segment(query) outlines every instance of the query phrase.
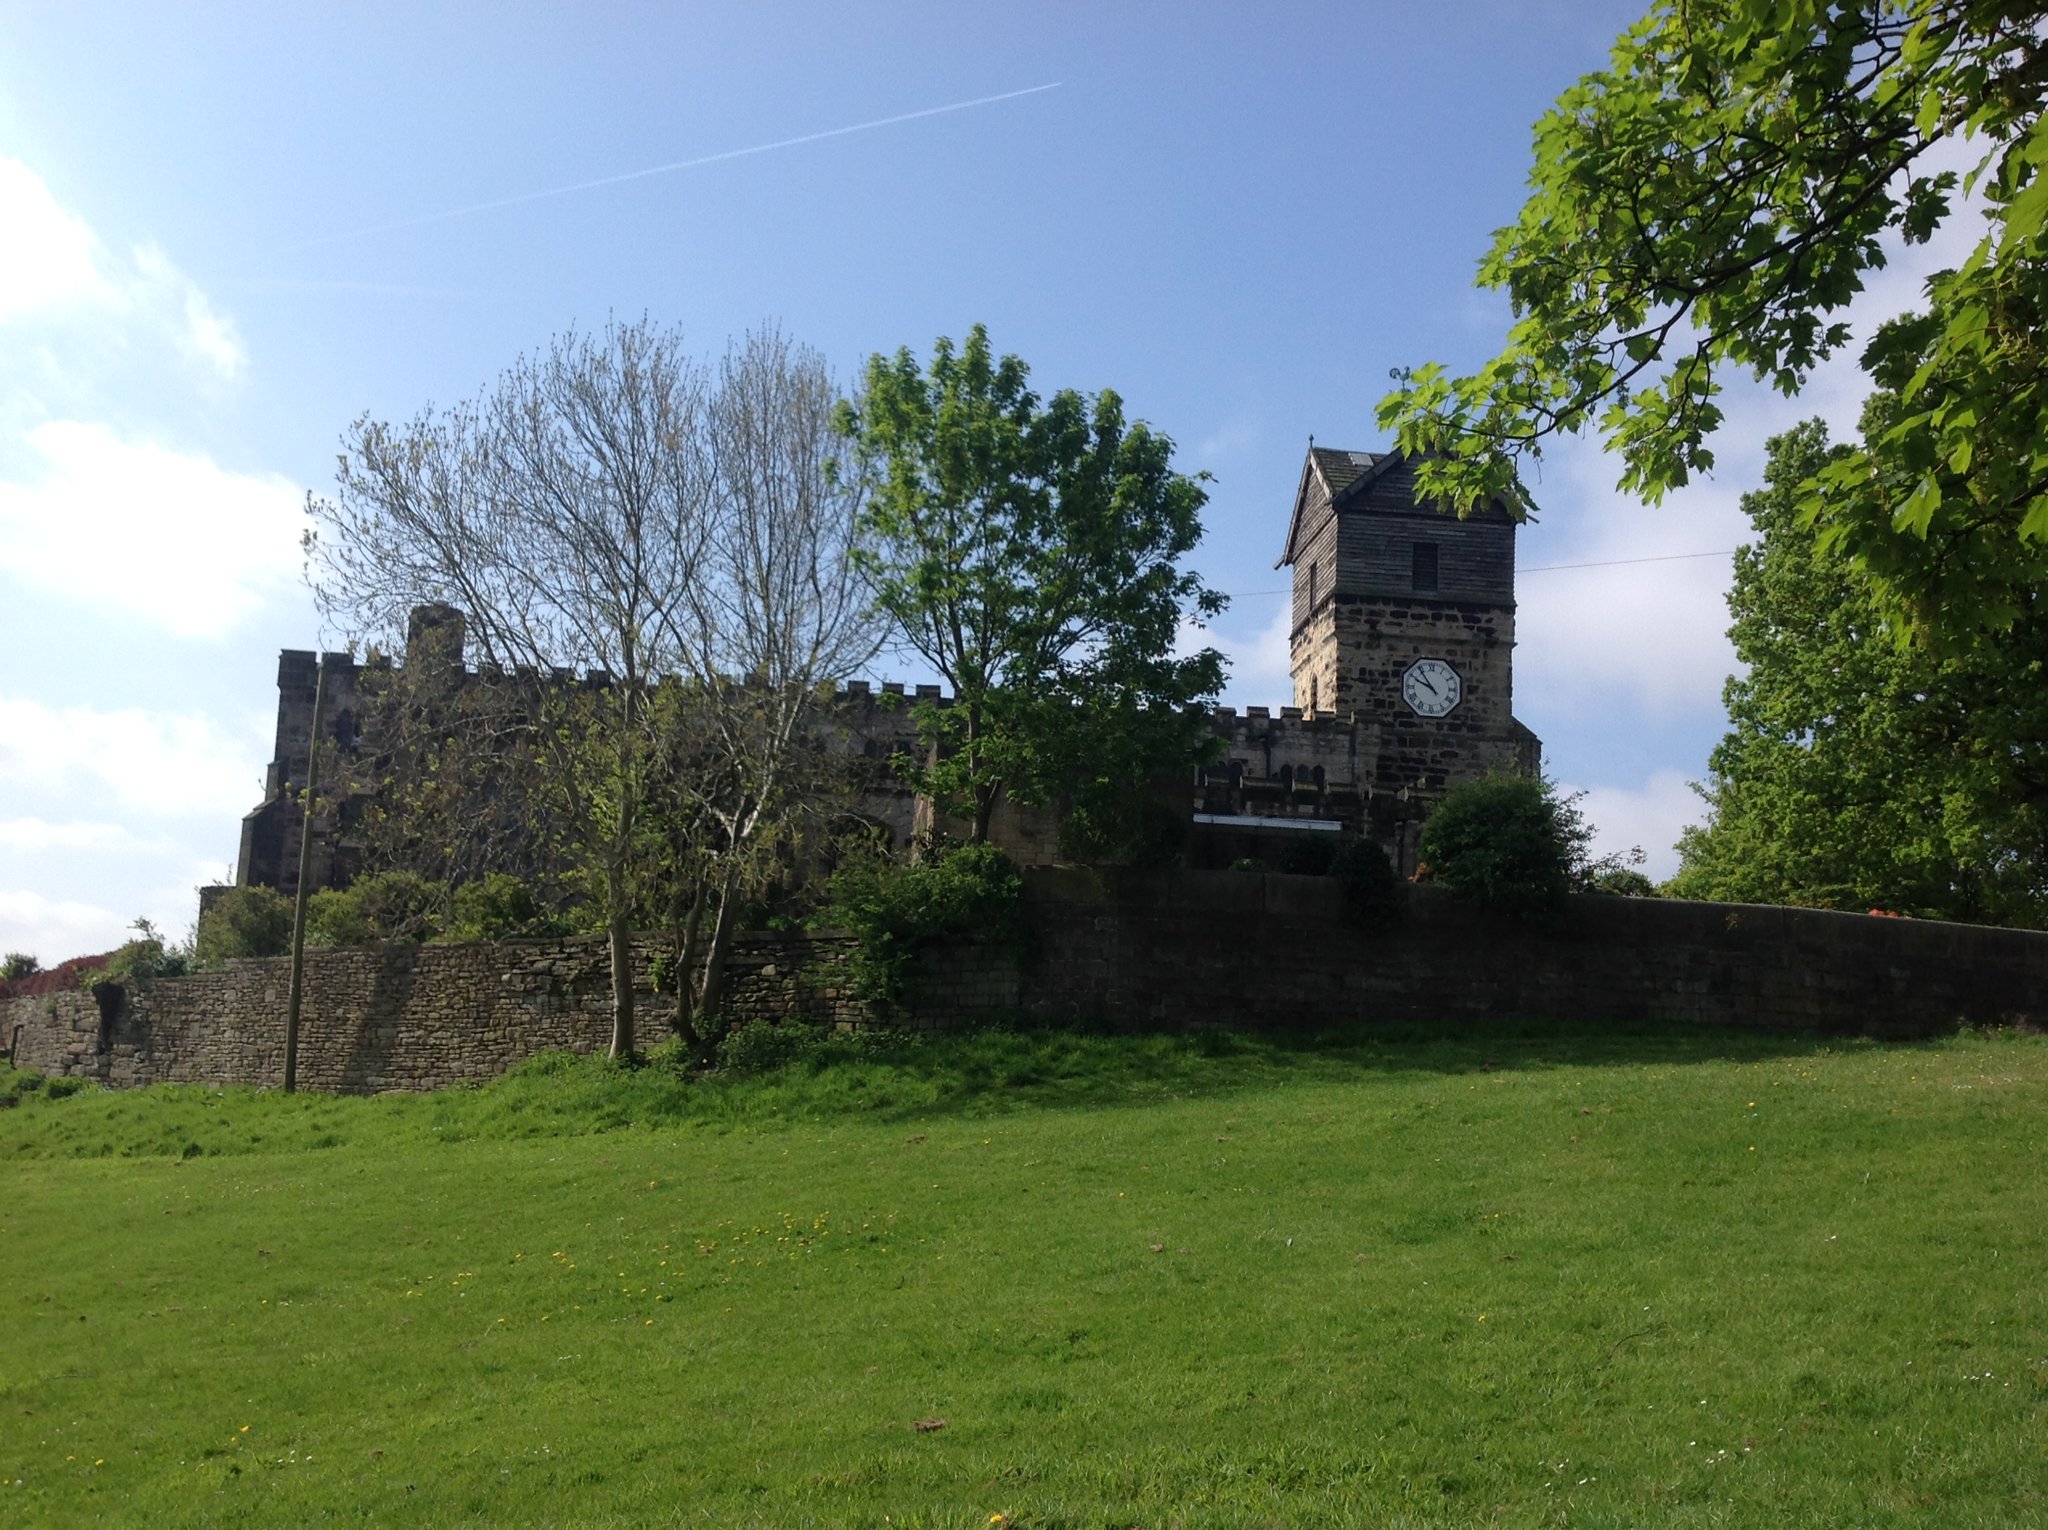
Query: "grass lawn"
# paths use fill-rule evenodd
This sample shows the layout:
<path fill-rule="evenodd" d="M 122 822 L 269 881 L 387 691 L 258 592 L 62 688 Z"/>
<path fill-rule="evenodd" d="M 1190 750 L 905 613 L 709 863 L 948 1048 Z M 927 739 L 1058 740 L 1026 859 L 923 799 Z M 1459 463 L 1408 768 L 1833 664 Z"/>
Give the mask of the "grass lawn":
<path fill-rule="evenodd" d="M 322 1522 L 891 1526 L 2040 1526 L 2048 1523 L 2048 1038 L 1966 1035 L 1918 1047 L 1726 1034 L 1603 1035 L 1510 1028 L 1368 1041 L 985 1035 L 817 1057 L 756 1079 L 684 1083 L 664 1071 L 545 1059 L 484 1090 L 355 1101 L 175 1087 L 123 1095 L 26 1093 L 0 1124 L 0 1523 L 296 1524 Z"/>

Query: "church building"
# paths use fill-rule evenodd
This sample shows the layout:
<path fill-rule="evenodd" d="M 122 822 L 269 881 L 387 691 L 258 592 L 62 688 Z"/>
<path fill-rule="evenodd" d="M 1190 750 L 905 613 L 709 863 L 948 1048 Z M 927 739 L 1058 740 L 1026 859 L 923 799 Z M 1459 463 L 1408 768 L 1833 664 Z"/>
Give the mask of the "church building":
<path fill-rule="evenodd" d="M 1219 758 L 1192 771 L 1190 865 L 1213 868 L 1253 859 L 1277 869 L 1319 870 L 1342 839 L 1365 836 L 1380 844 L 1401 874 L 1413 872 L 1419 826 L 1448 787 L 1495 772 L 1538 773 L 1541 744 L 1512 714 L 1515 520 L 1498 505 L 1461 520 L 1418 502 L 1413 466 L 1399 454 L 1324 449 L 1310 443 L 1276 566 L 1292 570 L 1291 705 L 1212 711 Z M 245 818 L 237 883 L 295 888 L 301 820 L 297 796 L 308 769 L 314 728 L 315 654 L 287 649 L 280 657 L 276 750 L 263 803 Z M 879 759 L 917 747 L 911 714 L 887 694 L 904 688 L 849 682 L 831 713 L 839 746 Z M 356 687 L 362 668 L 352 654 L 324 655 L 328 687 L 319 731 L 349 756 L 362 750 Z M 416 614 L 405 661 L 450 664 L 465 683 L 490 683 L 463 663 L 460 612 L 424 606 Z M 1026 863 L 1052 859 L 1059 833 L 1055 812 L 1008 806 L 991 835 Z M 310 886 L 342 885 L 354 870 L 350 844 L 329 810 L 315 826 Z M 916 833 L 920 811 L 901 782 L 884 782 L 863 805 L 902 844 Z M 938 700 L 935 687 L 919 686 L 918 697 Z M 556 682 L 580 683 L 568 670 Z"/>
<path fill-rule="evenodd" d="M 1204 865 L 1226 860 L 1217 844 L 1257 856 L 1264 840 L 1282 857 L 1308 833 L 1364 835 L 1378 841 L 1404 875 L 1414 869 L 1414 842 L 1422 820 L 1448 787 L 1495 772 L 1538 773 L 1541 742 L 1512 715 L 1515 519 L 1497 505 L 1460 520 L 1418 500 L 1413 465 L 1401 455 L 1310 447 L 1304 462 L 1277 567 L 1292 569 L 1290 640 L 1293 704 L 1279 708 L 1217 709 L 1213 723 L 1228 752 L 1199 774 L 1195 817 Z"/>

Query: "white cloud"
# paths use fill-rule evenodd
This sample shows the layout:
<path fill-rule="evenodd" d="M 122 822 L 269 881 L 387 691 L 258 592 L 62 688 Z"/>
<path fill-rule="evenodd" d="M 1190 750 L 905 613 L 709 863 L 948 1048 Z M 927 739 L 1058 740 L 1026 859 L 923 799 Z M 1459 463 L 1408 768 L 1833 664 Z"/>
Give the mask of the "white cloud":
<path fill-rule="evenodd" d="M 129 937 L 133 914 L 125 917 L 83 901 L 49 898 L 37 893 L 0 888 L 0 951 L 31 953 L 46 969 L 77 955 L 90 955 L 112 950 Z"/>
<path fill-rule="evenodd" d="M 71 852 L 164 847 L 168 841 L 145 841 L 126 826 L 114 823 L 79 821 L 51 822 L 32 817 L 0 821 L 0 854 L 42 853 L 57 850 Z"/>
<path fill-rule="evenodd" d="M 0 799 L 22 804 L 33 792 L 44 804 L 77 799 L 104 813 L 108 807 L 160 817 L 190 817 L 231 828 L 261 797 L 261 769 L 272 745 L 254 719 L 242 731 L 231 731 L 212 717 L 127 709 L 106 711 L 85 707 L 51 708 L 35 701 L 0 697 Z M 26 839 L 33 831 L 21 829 L 21 819 L 9 826 Z"/>
<path fill-rule="evenodd" d="M 1735 490 L 1712 484 L 1690 486 L 1657 508 L 1643 507 L 1600 482 L 1613 465 L 1593 447 L 1576 441 L 1548 458 L 1558 490 L 1544 496 L 1559 513 L 1520 534 L 1517 592 L 1516 711 L 1543 732 L 1545 717 L 1616 718 L 1640 713 L 1668 717 L 1717 705 L 1722 683 L 1734 666 L 1725 597 L 1732 575 L 1732 552 L 1750 530 Z"/>
<path fill-rule="evenodd" d="M 121 439 L 105 424 L 53 420 L 29 430 L 24 440 L 42 466 L 29 482 L 0 482 L 0 566 L 46 589 L 78 588 L 89 572 L 95 601 L 111 601 L 181 637 L 218 638 L 294 582 L 300 569 L 301 491 L 280 476 L 236 474 L 199 455 Z"/>
<path fill-rule="evenodd" d="M 183 352 L 206 362 L 225 379 L 233 380 L 240 375 L 247 361 L 247 354 L 230 320 L 216 311 L 199 287 L 175 267 L 156 246 L 144 244 L 133 252 L 134 269 L 141 280 L 139 296 L 144 304 L 174 318 L 169 328 Z"/>
<path fill-rule="evenodd" d="M 1579 808 L 1594 830 L 1593 855 L 1624 854 L 1639 846 L 1645 853 L 1644 874 L 1662 882 L 1677 871 L 1676 839 L 1684 827 L 1705 821 L 1706 805 L 1692 789 L 1688 778 L 1681 771 L 1658 771 L 1639 786 L 1602 785 L 1585 788 Z M 1579 788 L 1564 787 L 1567 794 Z"/>
<path fill-rule="evenodd" d="M 1223 703 L 1239 707 L 1261 705 L 1275 708 L 1292 704 L 1293 696 L 1289 645 L 1292 611 L 1291 601 L 1285 596 L 1264 597 L 1273 601 L 1273 613 L 1267 624 L 1248 640 L 1237 642 L 1212 629 L 1211 640 L 1230 660 L 1228 681 L 1222 697 Z"/>
<path fill-rule="evenodd" d="M 97 268 L 97 241 L 87 225 L 61 208 L 40 178 L 24 164 L 0 156 L 0 227 L 8 231 L 0 241 L 0 323 L 24 314 L 55 309 L 99 306 L 115 301 L 114 289 Z"/>
<path fill-rule="evenodd" d="M 147 338 L 166 340 L 180 353 L 226 381 L 240 377 L 248 357 L 231 320 L 213 307 L 201 289 L 154 244 L 142 243 L 124 260 L 112 254 L 84 221 L 60 205 L 40 177 L 26 165 L 0 155 L 0 293 L 0 326 L 57 328 L 104 342 L 111 326 L 124 344 Z"/>

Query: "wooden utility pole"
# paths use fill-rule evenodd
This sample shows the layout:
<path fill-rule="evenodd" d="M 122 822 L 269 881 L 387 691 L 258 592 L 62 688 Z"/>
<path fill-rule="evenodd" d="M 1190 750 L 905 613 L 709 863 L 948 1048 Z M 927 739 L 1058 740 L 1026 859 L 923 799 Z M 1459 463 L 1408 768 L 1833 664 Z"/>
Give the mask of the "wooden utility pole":
<path fill-rule="evenodd" d="M 303 990 L 304 942 L 319 748 L 321 739 L 325 671 L 324 656 L 316 659 L 316 680 L 309 744 L 308 768 L 302 803 L 301 831 L 292 938 L 289 991 L 285 1041 L 283 1088 L 286 1093 L 296 1092 L 298 1038 Z"/>

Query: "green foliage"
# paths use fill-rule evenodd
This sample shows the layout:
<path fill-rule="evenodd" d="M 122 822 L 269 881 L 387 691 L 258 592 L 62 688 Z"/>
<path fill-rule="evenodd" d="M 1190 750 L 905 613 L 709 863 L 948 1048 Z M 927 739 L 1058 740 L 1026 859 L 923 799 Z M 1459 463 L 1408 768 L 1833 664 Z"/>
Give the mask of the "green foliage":
<path fill-rule="evenodd" d="M 20 952 L 8 952 L 0 962 L 0 982 L 8 982 L 34 975 L 42 969 L 37 957 L 32 954 Z"/>
<path fill-rule="evenodd" d="M 1270 869 L 1266 861 L 1259 857 L 1240 857 L 1232 862 L 1226 869 L 1232 872 L 1247 874 L 1264 874 Z"/>
<path fill-rule="evenodd" d="M 1019 948 L 1023 939 L 1022 876 L 1013 861 L 996 846 L 985 844 L 932 845 L 919 860 L 907 864 L 883 856 L 859 857 L 844 862 L 832 875 L 819 922 L 845 928 L 857 941 L 844 973 L 847 986 L 855 996 L 887 1008 L 907 998 L 912 960 L 920 950 L 939 940 L 959 940 Z"/>
<path fill-rule="evenodd" d="M 760 1074 L 770 1072 L 817 1052 L 822 1034 L 817 1027 L 795 1022 L 777 1025 L 755 1018 L 731 1030 L 717 1043 L 716 1054 L 718 1066 L 737 1075 Z"/>
<path fill-rule="evenodd" d="M 440 935 L 448 902 L 447 888 L 408 871 L 387 871 L 358 879 L 346 889 L 325 889 L 308 897 L 307 941 L 314 946 L 360 946 L 382 941 L 424 942 Z"/>
<path fill-rule="evenodd" d="M 563 934 L 566 921 L 546 910 L 526 883 L 508 873 L 496 872 L 454 890 L 450 915 L 438 938 L 447 941 L 494 941 L 503 939 Z"/>
<path fill-rule="evenodd" d="M 1503 352 L 1469 377 L 1426 366 L 1379 410 L 1407 453 L 1426 455 L 1420 482 L 1462 511 L 1494 500 L 1528 508 L 1514 469 L 1554 434 L 1596 429 L 1623 459 L 1622 487 L 1653 499 L 1711 465 L 1720 375 L 1734 367 L 1793 394 L 1818 362 L 1852 342 L 1840 312 L 1885 262 L 1884 235 L 1922 242 L 1955 214 L 1958 177 L 1928 150 L 1952 141 L 1979 158 L 1961 182 L 1984 202 L 1989 228 L 1960 267 L 1929 282 L 1930 317 L 1879 332 L 1862 364 L 1901 397 L 1892 420 L 1800 491 L 1802 507 L 1872 571 L 1886 605 L 1939 632 L 2009 627 L 2048 574 L 2048 486 L 2039 447 L 2048 437 L 2048 373 L 2039 339 L 2048 310 L 2048 144 L 2037 8 L 2001 0 L 1777 0 L 1688 0 L 1658 5 L 1616 42 L 1609 67 L 1575 84 L 1537 125 L 1531 197 L 1480 265 L 1481 284 L 1508 292 L 1517 319 Z"/>
<path fill-rule="evenodd" d="M 1113 795 L 1101 792 L 1076 800 L 1062 817 L 1059 832 L 1059 853 L 1063 860 L 1084 865 L 1156 868 L 1180 864 L 1187 844 L 1190 826 L 1186 813 L 1151 791 L 1135 791 Z"/>
<path fill-rule="evenodd" d="M 1742 500 L 1758 538 L 1737 555 L 1729 629 L 1744 671 L 1725 688 L 1730 729 L 1710 759 L 1708 825 L 1686 831 L 1672 890 L 1680 896 L 1864 910 L 1873 907 L 1934 917 L 2037 926 L 2048 924 L 2048 609 L 2030 595 L 2024 615 L 1998 638 L 1961 635 L 1941 646 L 1902 646 L 1886 639 L 1883 601 L 1871 578 L 1804 518 L 1803 488 L 1848 454 L 1814 421 L 1770 441 L 1765 486 Z M 1880 394 L 1871 412 L 1883 418 L 1891 402 Z"/>
<path fill-rule="evenodd" d="M 149 919 L 139 917 L 131 924 L 136 935 L 116 950 L 104 966 L 81 973 L 81 986 L 89 989 L 104 983 L 145 986 L 159 977 L 182 976 L 191 969 L 192 952 L 189 943 L 169 943 Z"/>
<path fill-rule="evenodd" d="M 74 1076 L 47 1076 L 34 1071 L 0 1064 L 0 1109 L 8 1109 L 22 1104 L 37 1095 L 48 1101 L 63 1100 L 87 1090 L 90 1080 Z"/>
<path fill-rule="evenodd" d="M 858 557 L 873 582 L 879 607 L 953 691 L 951 705 L 918 704 L 919 729 L 937 756 L 921 783 L 982 840 L 999 794 L 1030 804 L 1073 798 L 1102 835 L 1157 770 L 1186 766 L 1213 742 L 1193 709 L 1221 690 L 1222 658 L 1213 648 L 1180 658 L 1173 652 L 1184 616 L 1211 617 L 1225 602 L 1176 565 L 1198 542 L 1206 475 L 1188 476 L 1171 468 L 1172 441 L 1141 422 L 1127 423 L 1117 394 L 1063 391 L 1041 402 L 1020 359 L 993 357 L 985 329 L 976 325 L 960 350 L 941 338 L 925 371 L 907 349 L 869 359 L 859 403 L 840 410 L 854 473 L 869 487 Z"/>
<path fill-rule="evenodd" d="M 199 919 L 194 946 L 194 963 L 208 968 L 230 959 L 268 957 L 286 954 L 290 949 L 293 914 L 292 902 L 274 889 L 260 886 L 232 887 L 218 897 Z"/>
<path fill-rule="evenodd" d="M 1515 917 L 1535 917 L 1554 910 L 1574 887 L 1584 866 L 1591 832 L 1571 800 L 1559 797 L 1551 783 L 1533 777 L 1494 775 L 1451 788 L 1424 825 L 1418 846 L 1419 861 L 1428 868 L 1428 878 L 1451 892 Z"/>
<path fill-rule="evenodd" d="M 1405 890 L 1399 873 L 1380 846 L 1368 839 L 1359 838 L 1346 841 L 1337 849 L 1327 872 L 1341 883 L 1347 907 L 1358 921 L 1370 926 L 1391 922 L 1405 911 Z"/>
<path fill-rule="evenodd" d="M 1617 896 L 1636 897 L 1656 897 L 1661 895 L 1658 886 L 1649 876 L 1633 866 L 1615 865 L 1602 867 L 1591 874 L 1584 882 L 1585 890 Z"/>

